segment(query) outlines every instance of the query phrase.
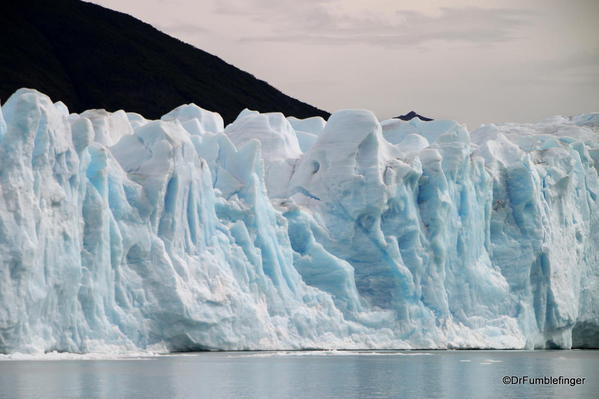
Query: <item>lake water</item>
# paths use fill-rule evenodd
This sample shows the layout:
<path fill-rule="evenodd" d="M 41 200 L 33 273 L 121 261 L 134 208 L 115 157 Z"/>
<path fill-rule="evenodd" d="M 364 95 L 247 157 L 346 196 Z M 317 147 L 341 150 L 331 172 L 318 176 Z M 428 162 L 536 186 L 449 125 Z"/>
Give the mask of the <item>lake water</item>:
<path fill-rule="evenodd" d="M 245 398 L 307 399 L 328 398 L 580 398 L 599 398 L 599 351 L 459 351 L 391 352 L 236 352 L 201 353 L 106 360 L 0 360 L 0 398 L 205 398 L 209 399 L 230 398 L 240 399 Z M 503 384 L 503 377 L 574 377 L 585 378 L 584 384 L 574 385 Z"/>

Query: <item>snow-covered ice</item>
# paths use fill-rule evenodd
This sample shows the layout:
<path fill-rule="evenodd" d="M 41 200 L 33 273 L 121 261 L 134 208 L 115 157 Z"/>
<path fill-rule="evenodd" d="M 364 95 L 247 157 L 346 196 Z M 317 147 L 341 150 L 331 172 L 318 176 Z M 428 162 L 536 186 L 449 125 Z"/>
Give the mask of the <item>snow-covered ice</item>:
<path fill-rule="evenodd" d="M 321 118 L 300 119 L 245 110 L 227 127 L 219 115 L 188 103 L 153 121 L 134 113 L 91 110 L 77 115 L 35 90 L 20 89 L 0 107 L 0 353 L 78 352 L 87 353 L 214 349 L 354 349 L 599 347 L 599 114 L 549 118 L 538 123 L 485 125 L 471 133 L 457 121 L 379 121 L 371 112 L 360 110 L 337 111 L 326 122 Z"/>

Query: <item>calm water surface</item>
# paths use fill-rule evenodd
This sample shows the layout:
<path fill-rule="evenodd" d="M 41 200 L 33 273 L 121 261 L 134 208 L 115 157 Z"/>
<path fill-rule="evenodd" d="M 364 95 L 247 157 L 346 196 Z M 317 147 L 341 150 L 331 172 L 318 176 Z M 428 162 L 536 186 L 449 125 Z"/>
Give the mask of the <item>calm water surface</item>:
<path fill-rule="evenodd" d="M 205 398 L 209 399 L 232 398 L 314 399 L 319 398 L 572 398 L 599 398 L 599 351 L 521 351 L 514 352 L 492 351 L 434 351 L 430 352 L 239 352 L 203 353 L 114 360 L 0 360 L 0 398 Z M 506 385 L 501 380 L 505 376 L 552 377 L 583 377 L 587 380 L 582 385 Z"/>

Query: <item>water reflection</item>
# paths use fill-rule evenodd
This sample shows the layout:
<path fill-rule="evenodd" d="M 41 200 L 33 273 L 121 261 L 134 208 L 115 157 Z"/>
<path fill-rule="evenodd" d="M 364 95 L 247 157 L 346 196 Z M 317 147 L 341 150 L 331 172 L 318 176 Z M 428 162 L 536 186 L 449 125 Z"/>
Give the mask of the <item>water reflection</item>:
<path fill-rule="evenodd" d="M 0 398 L 216 398 L 370 398 L 513 398 L 517 397 L 538 398 L 576 398 L 599 397 L 599 351 L 548 351 L 526 352 L 476 351 L 438 351 L 434 352 L 401 354 L 327 353 L 206 353 L 129 360 L 0 361 Z M 566 385 L 504 385 L 501 380 L 504 375 L 539 377 L 547 376 L 586 377 L 586 384 L 573 387 Z"/>

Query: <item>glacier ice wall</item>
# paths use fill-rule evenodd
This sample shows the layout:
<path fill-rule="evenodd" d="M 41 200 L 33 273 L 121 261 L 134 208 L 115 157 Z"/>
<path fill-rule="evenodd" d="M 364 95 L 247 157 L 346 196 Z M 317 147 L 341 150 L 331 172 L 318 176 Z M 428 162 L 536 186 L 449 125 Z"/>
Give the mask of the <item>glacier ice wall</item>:
<path fill-rule="evenodd" d="M 471 133 L 454 121 L 379 121 L 369 111 L 347 110 L 334 113 L 328 121 L 245 111 L 226 128 L 220 116 L 191 104 L 181 106 L 154 122 L 132 113 L 91 110 L 78 115 L 34 90 L 20 89 L 0 109 L 0 352 L 89 351 L 312 348 L 488 348 L 599 347 L 599 114 L 552 118 L 539 123 L 486 125 Z"/>

